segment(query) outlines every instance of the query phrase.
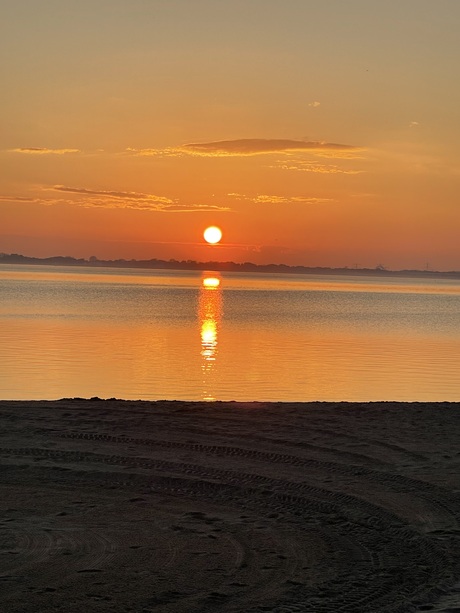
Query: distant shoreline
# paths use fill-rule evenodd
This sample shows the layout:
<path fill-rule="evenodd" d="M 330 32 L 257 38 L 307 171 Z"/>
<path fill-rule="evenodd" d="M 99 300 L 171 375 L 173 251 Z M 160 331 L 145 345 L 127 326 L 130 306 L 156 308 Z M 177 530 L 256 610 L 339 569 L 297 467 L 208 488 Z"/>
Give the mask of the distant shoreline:
<path fill-rule="evenodd" d="M 162 399 L 154 400 L 140 398 L 135 400 L 113 397 L 109 398 L 93 397 L 79 397 L 75 396 L 52 399 L 17 400 L 0 399 L 0 410 L 10 407 L 23 409 L 83 407 L 94 409 L 98 408 L 123 409 L 156 409 L 161 410 L 176 409 L 180 411 L 185 410 L 215 410 L 262 409 L 266 411 L 276 411 L 280 409 L 290 409 L 294 410 L 322 408 L 333 411 L 339 409 L 356 410 L 360 411 L 364 409 L 399 410 L 406 408 L 419 408 L 423 409 L 438 408 L 448 408 L 460 411 L 460 401 L 442 400 L 413 401 L 385 400 L 355 401 L 342 400 L 338 401 L 322 400 L 290 401 L 266 401 L 252 400 L 248 401 L 230 400 L 215 400 L 211 401 L 199 400 L 166 400 Z"/>
<path fill-rule="evenodd" d="M 213 270 L 219 272 L 243 272 L 295 274 L 330 275 L 375 276 L 380 277 L 404 277 L 427 278 L 460 279 L 460 271 L 404 270 L 389 270 L 382 266 L 374 268 L 322 267 L 292 266 L 284 264 L 270 264 L 262 265 L 249 262 L 242 263 L 209 261 L 201 262 L 190 260 L 185 261 L 152 259 L 148 260 L 127 260 L 123 259 L 111 260 L 100 260 L 93 257 L 87 260 L 83 258 L 75 258 L 68 256 L 56 256 L 45 258 L 40 258 L 15 254 L 0 253 L 0 264 L 13 265 L 34 265 L 67 266 L 99 268 L 156 269 L 161 270 L 181 270 L 198 271 Z"/>

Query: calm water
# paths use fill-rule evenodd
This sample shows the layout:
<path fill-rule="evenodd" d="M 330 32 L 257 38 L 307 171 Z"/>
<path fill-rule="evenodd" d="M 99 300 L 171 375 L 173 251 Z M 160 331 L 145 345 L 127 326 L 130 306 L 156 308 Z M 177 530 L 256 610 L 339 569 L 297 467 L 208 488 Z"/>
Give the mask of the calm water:
<path fill-rule="evenodd" d="M 0 399 L 51 399 L 74 396 L 137 399 L 281 400 L 288 401 L 329 400 L 460 400 L 460 283 L 456 281 L 363 277 L 322 277 L 314 276 L 105 269 L 10 266 L 0 266 Z"/>

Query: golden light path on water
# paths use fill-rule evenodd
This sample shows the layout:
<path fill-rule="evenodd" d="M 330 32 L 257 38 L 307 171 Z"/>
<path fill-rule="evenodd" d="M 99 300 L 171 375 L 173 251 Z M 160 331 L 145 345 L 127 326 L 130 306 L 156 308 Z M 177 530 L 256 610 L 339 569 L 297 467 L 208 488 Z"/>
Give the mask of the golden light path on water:
<path fill-rule="evenodd" d="M 203 400 L 210 401 L 217 400 L 212 391 L 215 389 L 216 363 L 218 348 L 218 329 L 222 312 L 222 291 L 220 285 L 220 277 L 216 276 L 209 276 L 205 274 L 202 279 L 202 284 L 200 289 L 199 304 L 199 317 L 201 337 L 201 366 L 203 381 L 203 389 L 202 396 Z"/>

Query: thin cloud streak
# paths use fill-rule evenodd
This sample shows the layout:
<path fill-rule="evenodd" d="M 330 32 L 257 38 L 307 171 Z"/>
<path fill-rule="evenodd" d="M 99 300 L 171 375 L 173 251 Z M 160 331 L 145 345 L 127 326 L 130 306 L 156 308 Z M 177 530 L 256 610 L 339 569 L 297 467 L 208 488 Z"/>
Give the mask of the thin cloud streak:
<path fill-rule="evenodd" d="M 327 198 L 304 196 L 290 196 L 270 195 L 262 194 L 255 196 L 248 196 L 244 194 L 236 193 L 229 193 L 228 196 L 239 200 L 243 200 L 251 202 L 255 204 L 292 204 L 292 203 L 313 205 L 331 202 L 336 201 L 331 198 Z"/>
<path fill-rule="evenodd" d="M 125 155 L 130 155 L 138 157 L 179 157 L 183 155 L 183 152 L 178 148 L 166 148 L 162 149 L 148 148 L 139 149 L 130 147 L 125 149 L 123 153 Z"/>
<path fill-rule="evenodd" d="M 95 190 L 84 188 L 69 187 L 61 185 L 55 185 L 50 188 L 44 188 L 56 191 L 93 196 L 102 196 L 108 198 L 128 200 L 138 200 L 151 201 L 166 204 L 172 204 L 175 202 L 168 198 L 160 196 L 149 194 L 134 192 L 115 191 Z"/>
<path fill-rule="evenodd" d="M 29 202 L 34 203 L 32 202 L 37 202 L 37 199 L 29 197 L 15 196 L 10 196 L 0 195 L 0 202 Z"/>
<path fill-rule="evenodd" d="M 100 208 L 123 209 L 131 209 L 167 213 L 187 213 L 211 211 L 227 212 L 231 210 L 227 207 L 221 207 L 216 205 L 174 204 L 167 204 L 144 201 L 114 201 L 90 199 L 77 204 L 86 208 Z"/>
<path fill-rule="evenodd" d="M 200 143 L 192 143 L 183 145 L 180 149 L 186 153 L 193 155 L 212 157 L 229 156 L 247 156 L 263 154 L 288 152 L 295 151 L 306 151 L 314 154 L 326 151 L 333 156 L 333 152 L 350 151 L 355 151 L 359 148 L 351 145 L 313 141 L 307 141 L 283 139 L 239 139 L 233 140 Z"/>
<path fill-rule="evenodd" d="M 32 147 L 27 147 L 25 148 L 17 148 L 9 150 L 10 152 L 23 154 L 40 155 L 63 155 L 68 154 L 81 153 L 80 149 L 73 149 L 69 148 L 63 149 L 55 149 Z"/>
<path fill-rule="evenodd" d="M 98 190 L 76 187 L 70 187 L 62 185 L 57 185 L 49 187 L 43 187 L 45 191 L 51 190 L 76 195 L 85 199 L 70 201 L 71 203 L 88 208 L 132 209 L 170 213 L 185 212 L 193 212 L 216 211 L 227 212 L 231 209 L 225 206 L 202 204 L 183 204 L 166 197 L 152 194 L 133 192 Z"/>
<path fill-rule="evenodd" d="M 0 202 L 13 202 L 46 206 L 76 206 L 87 208 L 130 209 L 167 213 L 218 212 L 231 212 L 231 207 L 212 204 L 184 204 L 162 196 L 133 192 L 109 191 L 57 185 L 53 186 L 40 186 L 41 192 L 57 192 L 76 196 L 72 198 L 48 198 L 0 195 Z"/>
<path fill-rule="evenodd" d="M 354 175 L 363 173 L 363 170 L 341 168 L 336 165 L 328 165 L 302 161 L 278 161 L 278 163 L 269 167 L 284 170 L 313 173 L 324 174 L 343 174 Z"/>
<path fill-rule="evenodd" d="M 263 204 L 267 203 L 272 204 L 288 204 L 292 203 L 309 204 L 319 204 L 329 202 L 333 202 L 334 200 L 330 198 L 307 197 L 299 196 L 288 197 L 269 195 L 260 195 L 253 199 L 253 202 L 257 204 Z"/>
<path fill-rule="evenodd" d="M 178 204 L 176 205 L 172 205 L 163 209 L 166 212 L 202 212 L 211 211 L 230 212 L 232 211 L 230 207 L 223 206 L 217 205 L 199 204 L 195 204 L 185 205 Z"/>
<path fill-rule="evenodd" d="M 74 148 L 67 148 L 57 149 L 42 147 L 22 147 L 6 150 L 10 153 L 41 156 L 77 154 L 86 156 L 103 154 L 110 155 L 119 155 L 139 157 L 181 157 L 185 156 L 220 157 L 251 156 L 275 153 L 289 155 L 295 152 L 306 152 L 319 157 L 354 159 L 362 157 L 360 153 L 365 149 L 353 145 L 315 141 L 284 139 L 237 139 L 233 140 L 197 143 L 190 143 L 174 147 L 156 148 L 137 148 L 129 147 L 120 152 L 110 153 L 102 149 L 90 152 Z"/>

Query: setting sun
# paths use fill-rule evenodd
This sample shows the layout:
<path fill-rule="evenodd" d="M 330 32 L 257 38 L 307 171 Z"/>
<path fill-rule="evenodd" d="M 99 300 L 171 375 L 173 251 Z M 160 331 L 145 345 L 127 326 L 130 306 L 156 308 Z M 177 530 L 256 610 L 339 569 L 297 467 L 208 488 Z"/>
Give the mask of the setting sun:
<path fill-rule="evenodd" d="M 222 232 L 220 228 L 216 226 L 211 226 L 207 228 L 206 228 L 203 234 L 205 240 L 210 244 L 216 244 L 221 241 L 222 236 Z"/>

